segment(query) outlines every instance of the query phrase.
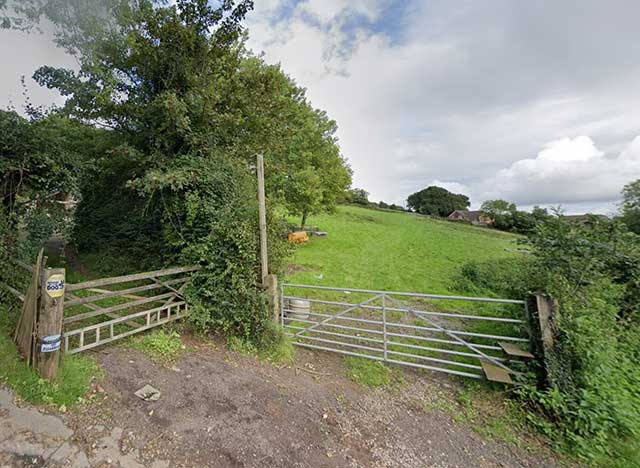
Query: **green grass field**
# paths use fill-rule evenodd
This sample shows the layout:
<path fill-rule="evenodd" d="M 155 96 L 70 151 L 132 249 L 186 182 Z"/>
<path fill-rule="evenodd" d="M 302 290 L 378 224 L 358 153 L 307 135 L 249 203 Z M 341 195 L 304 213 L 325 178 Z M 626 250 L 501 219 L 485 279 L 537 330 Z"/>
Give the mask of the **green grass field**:
<path fill-rule="evenodd" d="M 312 237 L 310 243 L 297 247 L 287 281 L 307 284 L 355 288 L 442 294 L 452 293 L 452 276 L 463 263 L 472 260 L 484 261 L 512 256 L 518 237 L 491 229 L 437 220 L 408 213 L 379 211 L 350 206 L 340 206 L 335 213 L 311 217 L 308 223 L 328 232 L 328 238 Z"/>

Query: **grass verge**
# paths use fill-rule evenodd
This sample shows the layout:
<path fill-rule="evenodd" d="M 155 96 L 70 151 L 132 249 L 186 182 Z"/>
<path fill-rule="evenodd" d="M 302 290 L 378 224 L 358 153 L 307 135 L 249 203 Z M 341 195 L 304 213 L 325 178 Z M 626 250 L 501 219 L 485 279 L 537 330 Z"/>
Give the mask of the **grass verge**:
<path fill-rule="evenodd" d="M 438 392 L 427 401 L 415 401 L 416 409 L 421 409 L 428 412 L 435 410 L 448 414 L 455 422 L 469 426 L 485 440 L 501 442 L 532 452 L 540 450 L 542 446 L 548 445 L 548 440 L 538 435 L 528 420 L 528 414 L 512 400 L 499 395 L 485 384 L 463 381 L 462 389 L 454 392 L 448 391 Z"/>
<path fill-rule="evenodd" d="M 0 381 L 24 400 L 34 404 L 43 404 L 61 407 L 68 407 L 76 403 L 80 402 L 89 389 L 93 378 L 101 378 L 102 372 L 96 361 L 92 357 L 75 355 L 67 356 L 63 359 L 56 379 L 50 382 L 41 379 L 33 368 L 29 367 L 20 357 L 15 345 L 10 337 L 10 328 L 3 325 L 0 329 Z"/>

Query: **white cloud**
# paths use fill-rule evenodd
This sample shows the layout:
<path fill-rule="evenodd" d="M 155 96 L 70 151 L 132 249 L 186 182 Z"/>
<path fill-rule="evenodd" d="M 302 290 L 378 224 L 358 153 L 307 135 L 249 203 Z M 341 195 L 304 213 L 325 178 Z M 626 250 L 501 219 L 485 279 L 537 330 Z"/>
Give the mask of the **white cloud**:
<path fill-rule="evenodd" d="M 369 28 L 364 24 L 344 32 L 345 18 L 357 11 L 366 18 L 364 3 L 333 0 L 303 2 L 287 17 L 250 16 L 250 46 L 265 51 L 268 62 L 282 62 L 284 69 L 306 88 L 313 105 L 325 109 L 338 123 L 341 148 L 355 169 L 354 184 L 370 191 L 373 199 L 401 203 L 410 194 L 436 180 L 448 181 L 461 190 L 466 188 L 476 206 L 484 195 L 498 192 L 487 181 L 504 183 L 503 195 L 521 203 L 585 203 L 599 206 L 618 196 L 621 186 L 637 173 L 635 163 L 619 155 L 626 143 L 640 133 L 640 65 L 630 59 L 630 45 L 639 53 L 637 31 L 629 11 L 640 11 L 640 3 L 613 0 L 607 7 L 572 2 L 532 2 L 515 9 L 509 1 L 493 0 L 490 8 L 472 2 L 455 6 L 444 0 L 402 2 L 402 8 L 385 9 L 389 2 L 367 2 L 373 19 L 395 22 L 396 32 Z M 579 9 L 579 20 L 569 23 L 563 20 Z M 612 170 L 613 160 L 624 163 L 625 169 Z M 519 159 L 524 155 L 535 153 L 543 148 L 536 158 Z M 581 138 L 565 139 L 567 135 L 589 135 Z"/>
<path fill-rule="evenodd" d="M 589 137 L 582 136 L 572 139 L 564 139 L 548 143 L 536 158 L 519 160 L 507 168 L 500 171 L 483 185 L 487 187 L 481 196 L 482 199 L 503 198 L 527 205 L 536 203 L 563 204 L 594 202 L 612 202 L 619 199 L 622 187 L 627 183 L 640 177 L 640 136 L 633 139 L 622 152 L 615 156 L 610 156 L 598 149 Z"/>
<path fill-rule="evenodd" d="M 14 30 L 0 29 L 0 55 L 3 61 L 3 66 L 0 72 L 0 88 L 3 92 L 0 96 L 0 107 L 4 108 L 11 104 L 20 112 L 25 102 L 24 91 L 20 79 L 24 76 L 29 98 L 34 105 L 64 104 L 64 100 L 57 91 L 53 91 L 39 86 L 31 77 L 38 68 L 45 65 L 75 69 L 79 67 L 74 58 L 54 46 L 51 24 L 45 23 L 41 25 L 42 33 L 36 32 L 29 34 Z"/>
<path fill-rule="evenodd" d="M 359 14 L 364 16 L 370 21 L 374 21 L 378 17 L 382 10 L 382 2 L 379 0 L 307 0 L 298 5 L 299 12 L 305 12 L 315 17 L 322 23 L 327 23 L 335 19 L 340 15 L 351 14 Z"/>
<path fill-rule="evenodd" d="M 640 177 L 640 136 L 635 137 L 618 155 L 609 155 L 597 148 L 592 139 L 586 136 L 580 136 L 572 139 L 567 138 L 547 143 L 535 158 L 522 159 L 499 171 L 494 176 L 470 185 L 463 185 L 452 182 L 442 182 L 435 180 L 431 184 L 440 186 L 456 192 L 470 194 L 475 201 L 475 207 L 479 206 L 481 201 L 498 198 L 512 201 L 526 209 L 536 204 L 547 206 L 565 206 L 571 212 L 595 211 L 607 214 L 615 211 L 616 203 L 620 196 L 621 188 L 627 183 Z"/>
<path fill-rule="evenodd" d="M 310 101 L 338 122 L 341 149 L 355 170 L 354 185 L 367 189 L 375 200 L 403 203 L 408 195 L 438 180 L 470 196 L 475 207 L 488 197 L 508 198 L 524 206 L 540 203 L 573 205 L 575 211 L 589 211 L 612 206 L 623 184 L 637 177 L 640 127 L 640 39 L 636 22 L 640 14 L 640 1 L 585 2 L 577 0 L 522 2 L 515 6 L 511 0 L 454 3 L 447 0 L 303 0 L 260 0 L 246 21 L 250 31 L 249 46 L 258 52 L 264 50 L 267 62 L 281 62 L 285 71 L 307 88 Z M 20 102 L 19 75 L 30 76 L 39 65 L 74 66 L 73 60 L 54 47 L 47 37 L 0 30 L 0 53 L 4 58 L 0 82 L 7 98 Z M 31 93 L 37 104 L 61 100 L 56 94 L 32 85 Z"/>

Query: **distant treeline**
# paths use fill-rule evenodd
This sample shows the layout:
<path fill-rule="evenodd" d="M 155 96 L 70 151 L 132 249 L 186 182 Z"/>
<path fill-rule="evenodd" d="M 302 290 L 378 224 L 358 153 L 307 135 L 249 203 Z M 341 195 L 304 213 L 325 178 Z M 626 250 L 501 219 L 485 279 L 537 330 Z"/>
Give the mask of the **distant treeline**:
<path fill-rule="evenodd" d="M 400 211 L 410 211 L 401 206 L 393 203 L 389 204 L 383 201 L 377 202 L 368 201 L 369 194 L 366 190 L 359 188 L 355 188 L 346 191 L 342 201 L 343 203 L 359 205 L 364 207 Z"/>

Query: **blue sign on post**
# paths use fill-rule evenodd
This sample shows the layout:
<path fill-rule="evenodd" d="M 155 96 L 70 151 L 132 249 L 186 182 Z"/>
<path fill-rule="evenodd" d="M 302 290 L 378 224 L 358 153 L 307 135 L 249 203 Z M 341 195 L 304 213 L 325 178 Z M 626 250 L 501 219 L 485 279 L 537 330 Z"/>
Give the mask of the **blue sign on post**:
<path fill-rule="evenodd" d="M 41 353 L 45 353 L 58 351 L 60 349 L 61 341 L 61 335 L 54 335 L 50 336 L 46 336 L 42 338 L 41 347 Z"/>

